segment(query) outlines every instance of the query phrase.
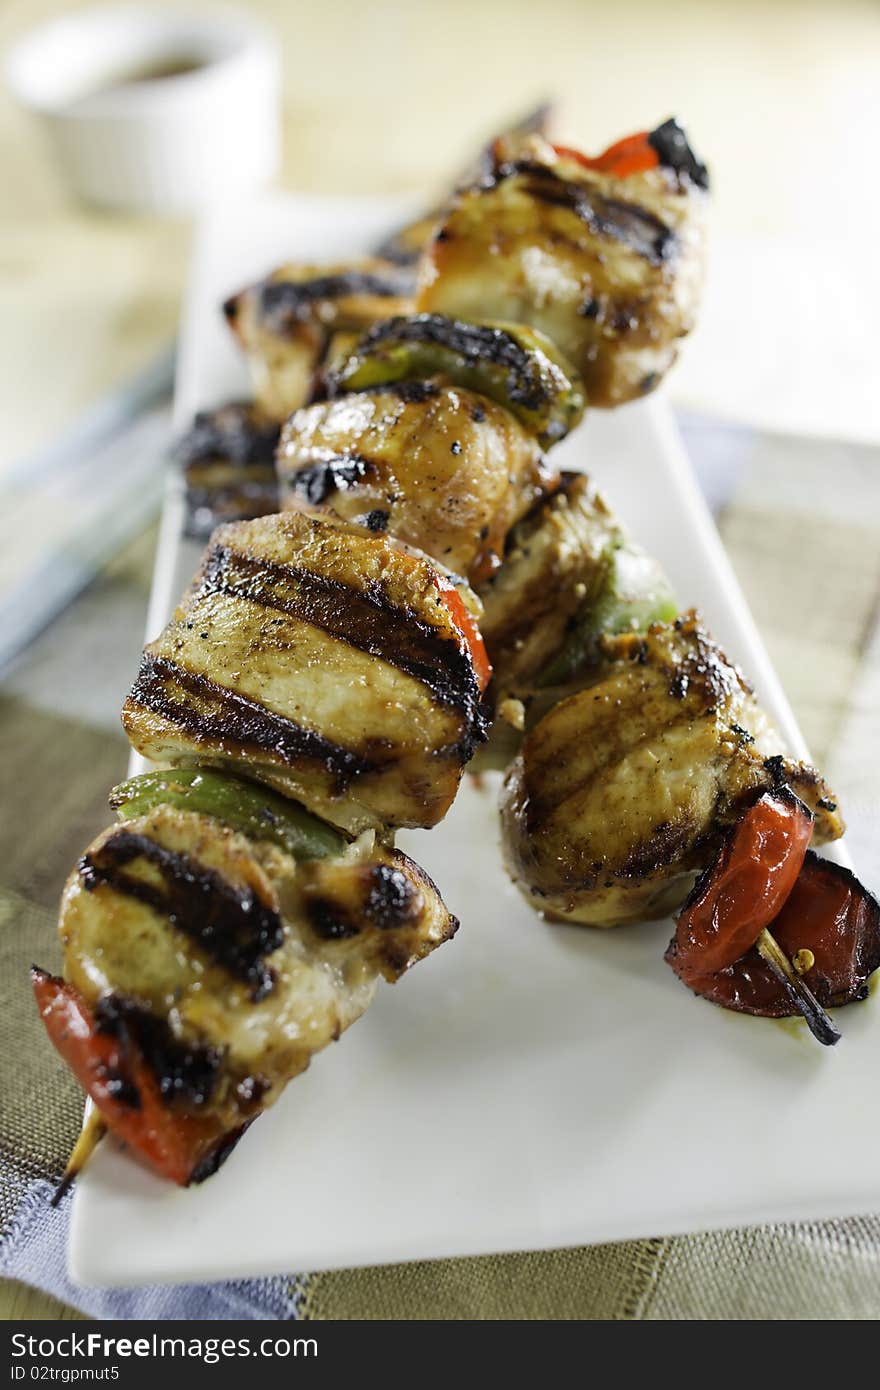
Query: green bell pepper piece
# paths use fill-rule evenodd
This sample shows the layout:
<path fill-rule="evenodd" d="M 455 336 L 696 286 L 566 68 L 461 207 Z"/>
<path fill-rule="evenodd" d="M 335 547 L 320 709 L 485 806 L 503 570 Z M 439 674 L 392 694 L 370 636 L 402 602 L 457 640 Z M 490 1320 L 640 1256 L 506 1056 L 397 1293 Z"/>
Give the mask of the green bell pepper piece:
<path fill-rule="evenodd" d="M 678 615 L 678 608 L 672 589 L 659 563 L 639 546 L 616 531 L 607 548 L 590 589 L 579 609 L 572 629 L 564 643 L 537 683 L 542 687 L 563 683 L 596 658 L 601 637 L 644 631 L 655 622 L 670 622 Z"/>
<path fill-rule="evenodd" d="M 108 800 L 120 820 L 127 821 L 147 814 L 162 805 L 213 817 L 255 840 L 268 840 L 278 845 L 299 861 L 317 859 L 342 854 L 347 842 L 341 834 L 299 805 L 266 788 L 221 772 L 199 768 L 181 768 L 150 772 L 127 780 L 112 789 Z"/>
<path fill-rule="evenodd" d="M 423 379 L 436 374 L 497 402 L 510 410 L 545 447 L 559 441 L 580 422 L 587 402 L 577 372 L 546 335 L 523 325 L 503 323 L 472 323 L 432 314 L 392 317 L 373 326 L 358 342 L 349 358 L 330 375 L 330 391 L 361 391 L 403 380 Z"/>

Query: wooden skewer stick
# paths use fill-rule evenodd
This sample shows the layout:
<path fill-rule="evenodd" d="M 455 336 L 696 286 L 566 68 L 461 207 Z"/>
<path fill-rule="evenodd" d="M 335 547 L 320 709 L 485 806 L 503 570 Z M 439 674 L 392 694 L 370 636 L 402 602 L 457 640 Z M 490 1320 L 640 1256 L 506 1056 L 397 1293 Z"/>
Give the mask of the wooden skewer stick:
<path fill-rule="evenodd" d="M 61 1180 L 51 1200 L 51 1207 L 57 1207 L 70 1188 L 73 1182 L 90 1158 L 106 1131 L 106 1126 L 98 1109 L 94 1106 L 85 1120 Z"/>
<path fill-rule="evenodd" d="M 797 972 L 770 932 L 765 927 L 760 934 L 755 944 L 762 958 L 785 988 L 790 998 L 805 1019 L 814 1037 L 825 1046 L 833 1046 L 840 1040 L 841 1034 L 810 988 Z"/>

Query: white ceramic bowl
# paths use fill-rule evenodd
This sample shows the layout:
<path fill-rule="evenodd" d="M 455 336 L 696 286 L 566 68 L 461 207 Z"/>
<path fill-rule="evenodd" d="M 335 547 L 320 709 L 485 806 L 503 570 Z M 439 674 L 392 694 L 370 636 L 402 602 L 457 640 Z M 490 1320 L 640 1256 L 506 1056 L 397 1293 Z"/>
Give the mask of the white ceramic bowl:
<path fill-rule="evenodd" d="M 269 182 L 277 172 L 280 149 L 280 65 L 277 45 L 269 32 L 239 12 L 223 9 L 190 13 L 123 5 L 79 11 L 42 25 L 18 40 L 7 57 L 6 77 L 17 99 L 43 122 L 61 168 L 75 192 L 88 201 L 108 207 L 169 213 L 191 212 Z M 174 75 L 154 75 L 169 68 Z"/>

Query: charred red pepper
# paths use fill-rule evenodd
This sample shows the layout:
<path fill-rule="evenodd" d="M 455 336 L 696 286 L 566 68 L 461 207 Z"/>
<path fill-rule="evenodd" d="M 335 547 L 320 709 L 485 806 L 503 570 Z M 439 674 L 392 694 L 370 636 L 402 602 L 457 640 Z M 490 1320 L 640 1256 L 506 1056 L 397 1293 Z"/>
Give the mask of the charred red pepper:
<path fill-rule="evenodd" d="M 766 794 L 744 815 L 713 864 L 699 880 L 679 915 L 676 932 L 665 955 L 668 964 L 695 993 L 724 1007 L 746 1013 L 774 1017 L 792 1016 L 801 1011 L 791 989 L 755 945 L 766 929 L 791 967 L 790 979 L 798 976 L 821 1009 L 839 1006 L 865 998 L 868 978 L 880 967 L 880 904 L 849 871 L 807 849 L 812 827 L 812 814 L 786 786 Z"/>
<path fill-rule="evenodd" d="M 194 1115 L 171 1105 L 162 1097 L 158 1081 L 130 1037 L 104 1032 L 77 990 L 62 979 L 34 967 L 31 978 L 37 1005 L 53 1045 L 99 1110 L 109 1130 L 158 1175 L 184 1186 L 213 1172 L 240 1133 L 228 1134 L 215 1117 Z"/>
<path fill-rule="evenodd" d="M 869 978 L 880 966 L 880 904 L 850 871 L 809 851 L 793 889 L 769 930 L 823 1007 L 839 1007 L 866 998 Z M 771 1018 L 790 1016 L 797 1012 L 788 993 L 756 949 L 750 949 L 739 960 L 692 986 L 702 996 L 728 1009 Z"/>
<path fill-rule="evenodd" d="M 477 621 L 470 612 L 453 580 L 445 573 L 436 568 L 431 576 L 441 599 L 467 648 L 474 668 L 479 690 L 483 692 L 488 685 L 492 673 L 492 669 Z M 402 545 L 389 538 L 394 547 L 410 566 L 414 567 L 417 563 L 415 556 Z"/>
<path fill-rule="evenodd" d="M 491 667 L 481 633 L 475 618 L 471 614 L 454 584 L 438 572 L 436 582 L 441 598 L 468 647 L 477 679 L 480 692 L 485 691 L 491 676 Z"/>
<path fill-rule="evenodd" d="M 812 812 L 786 787 L 764 794 L 741 819 L 713 865 L 698 882 L 679 915 L 676 932 L 665 959 L 686 983 L 691 984 L 732 964 L 752 947 L 763 929 L 776 917 L 792 890 L 802 866 L 812 832 Z"/>

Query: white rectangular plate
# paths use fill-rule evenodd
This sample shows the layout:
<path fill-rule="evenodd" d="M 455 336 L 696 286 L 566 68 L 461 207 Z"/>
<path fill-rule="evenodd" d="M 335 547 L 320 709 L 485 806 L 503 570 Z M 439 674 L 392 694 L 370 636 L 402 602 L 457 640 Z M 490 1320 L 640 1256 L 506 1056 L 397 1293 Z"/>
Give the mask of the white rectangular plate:
<path fill-rule="evenodd" d="M 494 781 L 479 790 L 467 784 L 441 827 L 400 837 L 404 845 L 432 874 L 462 925 L 454 940 L 393 988 L 383 988 L 368 1014 L 263 1116 L 215 1178 L 188 1192 L 165 1186 L 107 1144 L 77 1187 L 70 1254 L 71 1273 L 80 1282 L 106 1284 L 209 1279 L 576 1244 L 767 1221 L 856 1213 L 880 1206 L 880 1109 L 873 1103 L 880 1011 L 869 1005 L 845 1011 L 845 1040 L 834 1050 L 822 1049 L 800 1028 L 734 1016 L 692 997 L 662 962 L 669 922 L 603 933 L 542 923 L 509 885 L 500 865 Z M 657 400 L 593 416 L 553 459 L 592 472 L 637 536 L 666 565 L 682 601 L 699 605 L 731 655 L 744 665 L 794 753 L 804 755 L 803 743 L 693 479 L 665 404 Z M 282 259 L 331 258 L 368 247 L 398 214 L 388 203 L 277 199 L 218 219 L 201 240 L 185 322 L 178 397 L 180 427 L 196 408 L 244 391 L 246 384 L 217 307 L 224 296 Z M 179 504 L 172 498 L 166 516 L 149 627 L 153 636 L 194 567 L 194 548 L 179 545 Z"/>

